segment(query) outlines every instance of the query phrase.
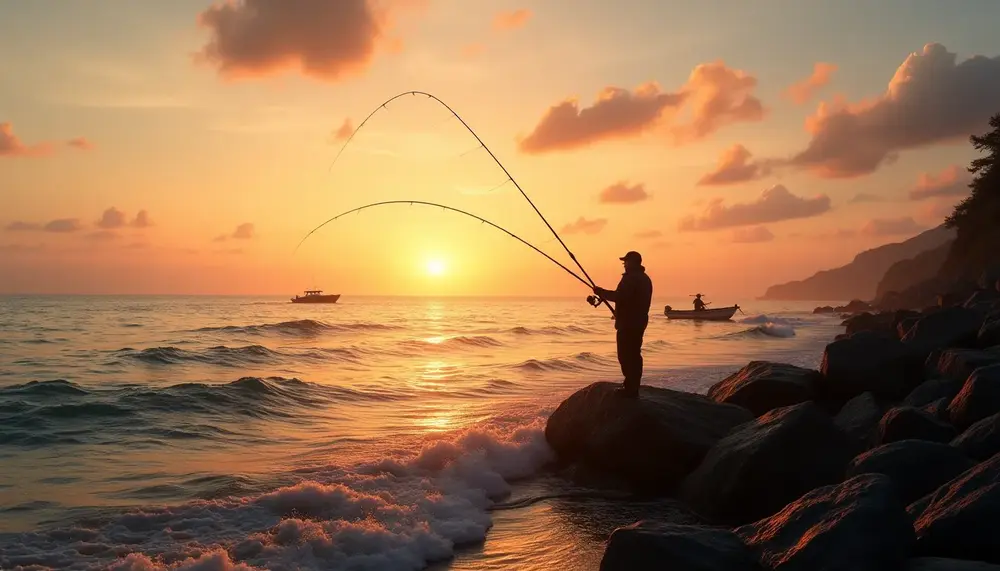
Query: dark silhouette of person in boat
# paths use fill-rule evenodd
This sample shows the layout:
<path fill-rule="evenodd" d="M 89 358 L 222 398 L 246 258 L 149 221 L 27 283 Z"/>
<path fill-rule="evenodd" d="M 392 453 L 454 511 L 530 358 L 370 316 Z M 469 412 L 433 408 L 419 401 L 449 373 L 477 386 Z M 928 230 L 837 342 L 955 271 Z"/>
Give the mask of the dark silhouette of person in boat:
<path fill-rule="evenodd" d="M 615 390 L 621 396 L 637 398 L 641 381 L 643 366 L 641 351 L 644 333 L 647 326 L 652 293 L 652 283 L 645 271 L 640 253 L 634 251 L 630 251 L 621 258 L 625 271 L 616 289 L 611 291 L 600 287 L 594 287 L 594 294 L 603 299 L 615 303 L 615 323 L 618 358 L 624 378 L 623 386 Z"/>
<path fill-rule="evenodd" d="M 707 308 L 707 304 L 702 300 L 702 294 L 695 294 L 695 298 L 693 302 L 695 312 L 696 311 L 703 311 Z"/>

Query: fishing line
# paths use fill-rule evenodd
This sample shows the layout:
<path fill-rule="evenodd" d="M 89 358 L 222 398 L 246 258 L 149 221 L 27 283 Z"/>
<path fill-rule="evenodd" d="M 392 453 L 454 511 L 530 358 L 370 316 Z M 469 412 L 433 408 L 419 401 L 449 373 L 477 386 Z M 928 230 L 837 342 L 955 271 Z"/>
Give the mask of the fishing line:
<path fill-rule="evenodd" d="M 341 213 L 327 220 L 311 231 L 302 239 L 296 247 L 293 255 L 306 240 L 314 233 L 333 221 L 353 213 L 359 213 L 363 210 L 374 207 L 388 205 L 396 205 L 400 204 L 429 206 L 441 208 L 447 211 L 455 212 L 472 218 L 501 231 L 532 249 L 560 267 L 570 275 L 585 285 L 589 285 L 587 281 L 571 270 L 534 245 L 506 229 L 484 218 L 460 209 L 436 203 L 416 200 L 394 200 L 373 203 L 361 206 Z"/>
<path fill-rule="evenodd" d="M 444 101 L 429 92 L 414 90 L 398 94 L 386 100 L 372 111 L 358 126 L 345 141 L 329 167 L 328 173 L 333 169 L 343 152 L 357 134 L 368 122 L 371 118 L 383 108 L 388 109 L 387 105 L 397 99 L 410 95 L 422 95 L 434 101 L 442 106 L 467 129 L 501 169 L 549 229 L 582 273 L 586 278 L 585 284 L 592 289 L 596 288 L 596 284 L 576 257 L 534 203 L 488 146 L 464 119 Z M 606 299 L 601 301 L 614 316 L 615 312 Z"/>

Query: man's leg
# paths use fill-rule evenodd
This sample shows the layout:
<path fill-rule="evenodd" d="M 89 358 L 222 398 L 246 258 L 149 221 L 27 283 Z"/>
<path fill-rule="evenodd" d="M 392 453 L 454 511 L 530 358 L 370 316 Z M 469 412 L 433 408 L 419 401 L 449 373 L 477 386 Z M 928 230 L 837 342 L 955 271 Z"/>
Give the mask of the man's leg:
<path fill-rule="evenodd" d="M 626 392 L 637 396 L 641 380 L 643 364 L 641 353 L 642 336 L 643 332 L 639 330 L 632 329 L 624 331 L 624 365 L 623 365 L 625 377 L 624 385 Z"/>
<path fill-rule="evenodd" d="M 628 348 L 626 332 L 620 329 L 616 331 L 616 345 L 617 355 L 623 377 L 627 379 L 629 375 L 629 363 L 627 355 Z"/>

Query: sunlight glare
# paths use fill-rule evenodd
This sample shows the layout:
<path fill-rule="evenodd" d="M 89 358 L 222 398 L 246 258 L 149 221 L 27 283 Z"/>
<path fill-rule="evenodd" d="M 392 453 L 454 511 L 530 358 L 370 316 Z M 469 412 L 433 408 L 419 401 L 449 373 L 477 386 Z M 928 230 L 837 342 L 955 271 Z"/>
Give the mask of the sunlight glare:
<path fill-rule="evenodd" d="M 429 275 L 434 276 L 440 276 L 444 274 L 446 270 L 446 267 L 443 261 L 439 259 L 432 259 L 427 261 L 426 266 L 426 270 Z"/>

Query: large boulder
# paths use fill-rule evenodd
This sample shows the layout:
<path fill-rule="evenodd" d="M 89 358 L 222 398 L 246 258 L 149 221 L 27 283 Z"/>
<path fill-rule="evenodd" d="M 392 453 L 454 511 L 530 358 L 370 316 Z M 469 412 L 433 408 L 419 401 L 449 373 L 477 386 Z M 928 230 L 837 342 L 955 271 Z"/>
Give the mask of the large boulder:
<path fill-rule="evenodd" d="M 924 410 L 912 407 L 895 407 L 886 412 L 879 424 L 879 444 L 886 444 L 906 440 L 921 440 L 930 442 L 949 443 L 957 434 L 954 427 L 930 413 Z"/>
<path fill-rule="evenodd" d="M 952 348 L 943 350 L 936 354 L 936 359 L 932 356 L 928 361 L 932 374 L 949 379 L 963 382 L 978 368 L 989 365 L 1000 364 L 1000 347 L 985 350 Z"/>
<path fill-rule="evenodd" d="M 705 396 L 666 389 L 642 386 L 638 400 L 620 397 L 613 390 L 620 385 L 607 382 L 598 382 L 579 390 L 564 401 L 549 417 L 545 431 L 545 438 L 563 462 L 581 462 L 590 468 L 617 478 L 629 485 L 641 490 L 668 492 L 699 464 L 709 449 L 735 426 L 754 419 L 750 412 L 735 405 L 717 403 Z"/>
<path fill-rule="evenodd" d="M 908 379 L 912 373 L 913 363 L 903 343 L 894 337 L 867 332 L 862 332 L 834 341 L 826 346 L 820 370 L 824 377 L 820 389 L 827 395 L 848 399 L 870 390 L 879 399 L 898 400 L 907 393 Z"/>
<path fill-rule="evenodd" d="M 951 400 L 961 391 L 965 378 L 958 380 L 947 378 L 932 378 L 918 385 L 906 396 L 902 402 L 903 406 L 922 407 L 931 404 L 943 398 Z"/>
<path fill-rule="evenodd" d="M 786 364 L 761 361 L 753 361 L 740 370 L 711 387 L 708 392 L 708 396 L 717 402 L 734 404 L 749 409 L 756 417 L 776 408 L 798 404 L 815 398 L 821 376 L 818 371 Z"/>
<path fill-rule="evenodd" d="M 717 570 L 750 571 L 762 571 L 752 550 L 733 532 L 726 529 L 697 526 L 679 525 L 642 521 L 635 524 L 617 529 L 611 534 L 600 565 L 600 571 L 657 571 L 667 568 L 678 571 L 713 571 Z"/>
<path fill-rule="evenodd" d="M 1000 455 L 996 455 L 989 460 L 979 464 L 936 490 L 930 497 L 919 501 L 926 506 L 921 509 L 912 504 L 908 510 L 914 514 L 919 514 L 914 523 L 917 539 L 917 554 L 921 555 L 976 560 L 993 563 L 1000 563 Z"/>
<path fill-rule="evenodd" d="M 840 481 L 846 466 L 855 455 L 858 447 L 854 440 L 837 427 L 829 415 L 812 402 L 772 410 L 751 422 L 740 426 L 713 446 L 698 468 L 686 478 L 681 488 L 681 499 L 702 515 L 716 522 L 731 524 L 746 523 L 775 513 L 786 504 L 813 488 Z"/>
<path fill-rule="evenodd" d="M 962 307 L 951 307 L 925 316 L 915 323 L 907 332 L 901 341 L 911 350 L 923 360 L 934 350 L 952 347 L 975 347 L 977 334 L 983 323 L 985 317 L 980 312 Z"/>
<path fill-rule="evenodd" d="M 895 332 L 894 314 L 890 312 L 876 313 L 870 313 L 866 311 L 851 316 L 845 319 L 842 323 L 845 327 L 845 333 L 851 335 L 862 332 L 885 333 L 889 334 Z"/>
<path fill-rule="evenodd" d="M 871 392 L 865 392 L 847 402 L 836 415 L 834 419 L 835 425 L 855 440 L 859 445 L 859 449 L 866 450 L 876 441 L 878 425 L 883 415 L 882 409 Z"/>
<path fill-rule="evenodd" d="M 951 421 L 958 429 L 963 430 L 983 419 L 1000 412 L 1000 365 L 985 366 L 974 371 L 965 382 L 961 390 L 950 403 L 948 410 Z"/>
<path fill-rule="evenodd" d="M 904 440 L 877 447 L 856 457 L 848 466 L 846 474 L 850 477 L 866 473 L 878 473 L 889 477 L 895 486 L 901 500 L 906 504 L 914 502 L 974 466 L 975 462 L 969 458 L 960 450 L 946 444 L 916 440 Z"/>
<path fill-rule="evenodd" d="M 1000 452 L 1000 414 L 994 414 L 973 424 L 951 442 L 951 446 L 955 447 L 969 457 L 978 461 L 984 461 Z"/>
<path fill-rule="evenodd" d="M 978 561 L 972 561 L 955 559 L 931 557 L 921 557 L 919 558 L 913 558 L 908 561 L 903 571 L 1000 571 L 1000 566 Z"/>
<path fill-rule="evenodd" d="M 734 530 L 750 547 L 757 549 L 764 567 L 784 571 L 881 571 L 900 568 L 909 556 L 914 542 L 914 532 L 909 518 L 890 479 L 880 474 L 863 474 L 839 484 L 815 489 L 789 504 L 773 516 Z"/>

